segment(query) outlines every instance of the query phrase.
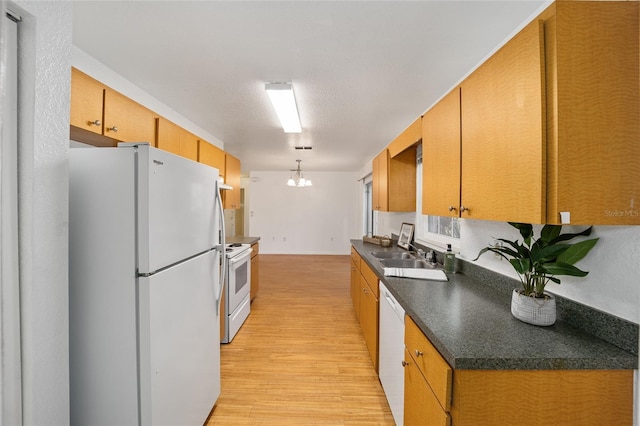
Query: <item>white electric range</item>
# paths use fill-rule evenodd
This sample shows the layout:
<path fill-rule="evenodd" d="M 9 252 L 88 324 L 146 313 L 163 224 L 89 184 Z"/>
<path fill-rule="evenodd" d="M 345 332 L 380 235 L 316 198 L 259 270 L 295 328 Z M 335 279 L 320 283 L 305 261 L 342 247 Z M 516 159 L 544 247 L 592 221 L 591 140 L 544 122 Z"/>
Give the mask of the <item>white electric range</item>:
<path fill-rule="evenodd" d="M 222 321 L 224 322 L 221 332 L 221 343 L 230 343 L 235 336 L 250 313 L 250 298 L 251 264 L 250 259 L 252 250 L 250 244 L 243 244 L 235 243 L 233 244 L 226 244 L 225 256 L 227 264 L 226 267 L 225 285 L 223 298 L 224 306 Z"/>

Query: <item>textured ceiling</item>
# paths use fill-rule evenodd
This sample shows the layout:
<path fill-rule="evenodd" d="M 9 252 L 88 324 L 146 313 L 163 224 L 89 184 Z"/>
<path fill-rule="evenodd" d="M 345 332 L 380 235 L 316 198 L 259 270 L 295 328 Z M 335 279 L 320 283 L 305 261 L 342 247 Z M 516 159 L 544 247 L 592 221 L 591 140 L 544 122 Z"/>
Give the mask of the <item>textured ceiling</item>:
<path fill-rule="evenodd" d="M 302 158 L 302 170 L 341 171 L 358 171 L 377 153 L 547 2 L 538 1 L 285 1 L 74 1 L 73 44 L 224 142 L 224 149 L 242 159 L 242 172 L 288 170 L 295 167 L 295 158 Z M 264 90 L 264 83 L 289 81 L 294 84 L 303 130 L 300 135 L 284 135 Z M 294 145 L 312 145 L 312 151 L 294 151 Z"/>

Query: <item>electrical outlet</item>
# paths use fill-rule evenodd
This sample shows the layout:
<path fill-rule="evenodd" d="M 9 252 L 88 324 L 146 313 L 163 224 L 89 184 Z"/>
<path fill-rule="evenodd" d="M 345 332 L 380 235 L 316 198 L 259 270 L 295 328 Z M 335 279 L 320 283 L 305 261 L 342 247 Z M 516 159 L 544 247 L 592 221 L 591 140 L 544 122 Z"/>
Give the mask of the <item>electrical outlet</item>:
<path fill-rule="evenodd" d="M 503 246 L 503 242 L 498 240 L 499 239 L 494 239 L 493 242 L 492 247 L 497 248 L 502 248 Z M 496 253 L 493 253 L 495 257 L 501 261 L 503 258 L 500 254 Z"/>

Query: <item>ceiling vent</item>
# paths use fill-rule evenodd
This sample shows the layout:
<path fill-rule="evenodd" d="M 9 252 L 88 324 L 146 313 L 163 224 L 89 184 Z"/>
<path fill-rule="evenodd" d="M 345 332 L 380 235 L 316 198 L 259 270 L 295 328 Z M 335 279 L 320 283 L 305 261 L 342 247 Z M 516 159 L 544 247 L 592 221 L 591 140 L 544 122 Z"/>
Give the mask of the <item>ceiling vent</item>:
<path fill-rule="evenodd" d="M 311 146 L 295 146 L 294 148 L 297 150 L 311 150 L 314 148 Z"/>

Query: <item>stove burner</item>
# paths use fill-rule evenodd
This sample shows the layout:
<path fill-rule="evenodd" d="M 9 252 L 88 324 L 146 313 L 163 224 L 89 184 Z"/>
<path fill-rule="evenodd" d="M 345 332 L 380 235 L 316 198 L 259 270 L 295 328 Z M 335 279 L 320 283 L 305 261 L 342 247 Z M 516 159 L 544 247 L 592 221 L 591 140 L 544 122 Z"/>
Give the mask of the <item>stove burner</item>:
<path fill-rule="evenodd" d="M 227 247 L 240 247 L 243 245 L 239 243 L 232 243 L 227 245 L 229 246 Z"/>

